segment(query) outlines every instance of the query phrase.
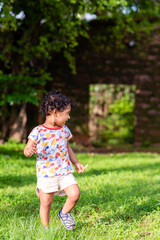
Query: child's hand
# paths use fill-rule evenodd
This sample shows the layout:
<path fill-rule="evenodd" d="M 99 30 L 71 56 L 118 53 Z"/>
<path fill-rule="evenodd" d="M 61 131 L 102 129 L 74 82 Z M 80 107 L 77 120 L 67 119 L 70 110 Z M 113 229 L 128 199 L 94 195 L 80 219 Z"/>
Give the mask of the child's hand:
<path fill-rule="evenodd" d="M 79 173 L 83 173 L 88 165 L 84 166 L 82 165 L 84 164 L 82 164 L 78 162 L 78 163 L 75 164 L 76 171 Z"/>
<path fill-rule="evenodd" d="M 35 153 L 37 153 L 37 146 L 34 142 L 34 144 L 30 146 L 26 146 L 25 150 L 24 151 L 25 156 L 30 157 Z"/>
<path fill-rule="evenodd" d="M 37 153 L 37 147 L 36 149 L 37 145 L 35 143 L 33 146 L 28 149 L 28 152 L 31 157 L 34 153 Z"/>

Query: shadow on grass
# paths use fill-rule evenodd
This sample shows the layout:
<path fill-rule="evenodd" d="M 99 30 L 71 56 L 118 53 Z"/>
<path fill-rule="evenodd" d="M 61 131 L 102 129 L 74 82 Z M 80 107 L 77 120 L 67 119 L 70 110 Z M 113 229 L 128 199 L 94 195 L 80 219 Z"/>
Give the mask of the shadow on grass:
<path fill-rule="evenodd" d="M 5 154 L 0 152 L 0 158 L 6 158 L 7 160 L 11 158 L 14 159 L 15 159 L 15 161 L 20 159 L 25 161 L 28 160 L 26 161 L 36 160 L 36 156 L 34 154 L 33 156 L 29 158 L 25 157 L 23 153 L 21 152 L 14 152 L 10 153 L 12 152 L 6 153 Z"/>
<path fill-rule="evenodd" d="M 0 154 L 8 154 L 19 153 L 23 153 L 23 151 L 25 146 L 24 144 L 20 144 L 16 143 L 18 144 L 4 144 L 0 145 Z"/>
<path fill-rule="evenodd" d="M 36 159 L 35 153 L 31 158 L 29 158 L 25 157 L 24 153 L 23 153 L 25 145 L 23 144 L 3 144 L 5 145 L 0 145 L 0 157 L 2 156 L 8 158 L 8 159 L 11 158 L 16 160 L 18 159 L 22 159 L 27 160 L 25 159 L 31 160 Z"/>
<path fill-rule="evenodd" d="M 81 209 L 85 209 L 83 215 L 81 223 L 82 227 L 86 225 L 86 220 L 85 220 L 83 224 L 83 220 L 88 218 L 94 213 L 95 216 L 99 215 L 98 219 L 99 223 L 106 224 L 106 225 L 111 224 L 116 221 L 121 220 L 126 222 L 130 222 L 141 219 L 146 216 L 155 211 L 159 208 L 160 204 L 159 194 L 160 192 L 160 181 L 152 181 L 152 188 L 151 186 L 151 182 L 148 188 L 148 181 L 142 181 L 135 179 L 134 183 L 127 186 L 114 186 L 110 184 L 105 185 L 101 186 L 97 189 L 93 189 L 86 191 L 81 190 L 81 198 L 79 202 L 73 211 L 75 215 L 81 213 Z M 24 199 L 19 203 L 16 193 L 14 198 L 17 198 L 16 205 L 13 206 L 13 204 L 7 206 L 6 210 L 3 209 L 5 215 L 12 214 L 14 213 L 20 217 L 26 216 L 37 215 L 38 217 L 39 211 L 39 200 L 36 196 L 35 192 L 28 190 L 24 196 Z M 56 196 L 54 199 L 51 212 L 51 216 L 56 217 L 58 211 L 63 205 L 65 201 L 66 197 L 60 197 Z M 29 180 L 27 176 L 26 178 L 20 178 L 25 181 L 25 185 L 29 184 Z M 18 181 L 17 186 L 22 186 L 22 183 Z M 34 178 L 32 175 L 32 181 Z"/>
<path fill-rule="evenodd" d="M 36 178 L 35 174 L 30 174 L 28 175 L 24 175 L 16 176 L 12 175 L 0 176 L 0 188 L 7 188 L 8 186 L 15 187 L 20 187 L 32 184 L 35 182 L 36 184 Z"/>

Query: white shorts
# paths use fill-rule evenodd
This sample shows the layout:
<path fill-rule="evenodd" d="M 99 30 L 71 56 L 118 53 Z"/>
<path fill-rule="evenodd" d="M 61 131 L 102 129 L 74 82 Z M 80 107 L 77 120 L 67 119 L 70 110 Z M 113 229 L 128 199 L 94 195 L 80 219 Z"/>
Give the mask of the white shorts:
<path fill-rule="evenodd" d="M 49 193 L 53 192 L 55 194 L 53 195 L 58 194 L 59 196 L 63 196 L 67 194 L 64 191 L 64 189 L 71 185 L 76 184 L 78 184 L 73 174 L 69 174 L 67 175 L 58 176 L 50 177 L 38 177 L 37 180 L 37 188 L 41 189 L 44 193 Z"/>

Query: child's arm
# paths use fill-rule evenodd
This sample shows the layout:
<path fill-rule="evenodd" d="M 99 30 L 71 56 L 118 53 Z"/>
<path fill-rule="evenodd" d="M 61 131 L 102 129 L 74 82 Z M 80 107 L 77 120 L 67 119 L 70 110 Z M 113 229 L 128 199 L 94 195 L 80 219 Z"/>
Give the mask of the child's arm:
<path fill-rule="evenodd" d="M 24 149 L 24 155 L 27 157 L 31 157 L 34 153 L 38 153 L 37 152 L 36 144 L 33 140 L 29 139 Z"/>
<path fill-rule="evenodd" d="M 77 172 L 79 173 L 83 173 L 84 172 L 86 167 L 82 166 L 84 165 L 80 163 L 77 159 L 72 149 L 69 145 L 69 143 L 67 143 L 68 150 L 70 159 L 73 164 L 74 164 Z"/>

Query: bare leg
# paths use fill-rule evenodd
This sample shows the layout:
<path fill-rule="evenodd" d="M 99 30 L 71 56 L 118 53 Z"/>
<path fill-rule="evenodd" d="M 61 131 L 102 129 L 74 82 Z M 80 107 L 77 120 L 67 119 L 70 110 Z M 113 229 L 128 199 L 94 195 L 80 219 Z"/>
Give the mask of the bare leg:
<path fill-rule="evenodd" d="M 39 199 L 40 197 L 40 192 L 39 188 L 36 188 L 36 193 L 38 197 Z"/>
<path fill-rule="evenodd" d="M 68 197 L 62 210 L 62 214 L 65 214 L 72 210 L 72 209 L 76 204 L 78 201 L 80 196 L 80 192 L 79 188 L 77 184 L 74 184 L 70 186 L 65 189 L 64 190 L 67 196 Z"/>
<path fill-rule="evenodd" d="M 53 201 L 53 193 L 45 193 L 40 190 L 40 214 L 41 222 L 44 227 L 47 227 L 49 224 L 50 211 L 51 205 Z"/>

